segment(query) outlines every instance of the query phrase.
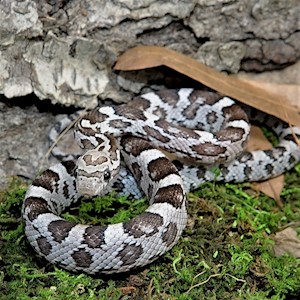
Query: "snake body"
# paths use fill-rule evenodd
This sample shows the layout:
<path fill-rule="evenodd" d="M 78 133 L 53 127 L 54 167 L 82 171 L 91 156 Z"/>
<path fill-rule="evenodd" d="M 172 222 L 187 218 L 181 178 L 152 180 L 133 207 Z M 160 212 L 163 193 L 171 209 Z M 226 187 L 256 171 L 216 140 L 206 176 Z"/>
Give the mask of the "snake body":
<path fill-rule="evenodd" d="M 253 113 L 249 110 L 249 116 L 272 128 L 278 136 L 280 142 L 273 149 L 242 152 L 250 130 L 247 114 L 228 97 L 222 97 L 216 93 L 185 89 L 149 93 L 138 97 L 129 103 L 117 106 L 105 106 L 97 108 L 81 117 L 75 128 L 75 137 L 85 152 L 76 161 L 68 160 L 50 167 L 34 180 L 27 192 L 23 206 L 23 216 L 25 223 L 25 233 L 32 247 L 49 261 L 72 271 L 83 271 L 90 274 L 123 272 L 150 263 L 167 251 L 178 241 L 187 222 L 186 193 L 196 188 L 205 181 L 217 180 L 239 182 L 261 180 L 276 176 L 293 167 L 300 159 L 300 150 L 293 137 L 300 136 L 300 128 L 296 127 L 291 128 L 277 119 L 262 113 Z M 127 222 L 109 225 L 87 225 L 75 224 L 59 217 L 60 213 L 82 196 L 91 196 L 107 192 L 112 188 L 126 195 L 141 196 L 141 189 L 148 198 L 150 205 L 146 211 Z M 178 159 L 172 163 L 160 149 L 174 153 Z M 122 155 L 127 168 L 119 161 Z M 218 174 L 213 170 L 218 166 Z"/>

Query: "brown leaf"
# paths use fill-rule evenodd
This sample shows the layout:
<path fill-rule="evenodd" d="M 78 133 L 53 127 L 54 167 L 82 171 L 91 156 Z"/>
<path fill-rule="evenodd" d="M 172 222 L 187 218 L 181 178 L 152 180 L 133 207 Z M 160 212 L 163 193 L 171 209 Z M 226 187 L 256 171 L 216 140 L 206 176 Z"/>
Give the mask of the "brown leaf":
<path fill-rule="evenodd" d="M 121 295 L 126 295 L 133 294 L 136 290 L 137 289 L 133 286 L 128 286 L 124 287 L 120 287 L 120 292 L 123 294 Z"/>
<path fill-rule="evenodd" d="M 283 204 L 280 197 L 281 192 L 284 186 L 284 177 L 285 176 L 281 175 L 264 181 L 258 182 L 252 182 L 251 185 L 252 189 L 263 193 L 271 198 L 273 198 L 279 207 L 283 207 Z"/>
<path fill-rule="evenodd" d="M 287 122 L 300 126 L 300 118 L 298 114 L 297 109 L 288 103 L 287 99 L 297 99 L 293 102 L 299 104 L 299 87 L 295 86 L 291 87 L 286 85 L 282 86 L 245 79 L 240 79 L 236 76 L 228 76 L 217 71 L 189 57 L 169 49 L 155 46 L 141 46 L 129 50 L 120 56 L 115 66 L 115 70 L 136 70 L 164 65 L 169 67 L 198 81 L 219 92 L 237 99 L 244 103 L 270 114 L 278 117 Z M 280 199 L 280 194 L 284 184 L 284 176 L 279 176 L 260 183 L 253 183 L 252 187 L 275 199 L 278 205 L 282 206 Z M 255 132 L 250 139 L 248 146 L 248 150 L 265 149 L 271 149 L 272 145 L 267 140 L 262 133 L 254 129 Z"/>
<path fill-rule="evenodd" d="M 287 228 L 279 232 L 277 232 L 274 238 L 275 244 L 273 248 L 275 256 L 281 256 L 287 253 L 288 253 L 297 258 L 299 258 L 300 256 L 300 241 L 297 235 L 297 234 L 296 230 L 290 227 Z"/>
<path fill-rule="evenodd" d="M 286 98 L 277 94 L 263 89 L 252 84 L 247 81 L 241 80 L 234 76 L 228 76 L 213 69 L 189 57 L 166 48 L 155 46 L 139 46 L 129 50 L 120 56 L 115 66 L 115 70 L 135 70 L 154 67 L 164 65 L 169 67 L 196 80 L 221 93 L 239 100 L 242 102 L 275 116 L 289 123 L 300 126 L 300 118 L 296 109 L 287 104 Z"/>
<path fill-rule="evenodd" d="M 247 151 L 259 150 L 259 149 L 263 150 L 267 150 L 272 148 L 273 147 L 271 143 L 269 141 L 264 135 L 262 131 L 259 127 L 252 125 L 251 128 L 249 141 L 248 142 L 246 148 Z"/>
<path fill-rule="evenodd" d="M 282 207 L 283 203 L 281 202 L 280 197 L 281 192 L 284 185 L 284 176 L 280 174 L 280 176 L 273 178 L 260 182 L 256 182 L 251 184 L 252 188 L 255 190 L 262 192 L 275 200 L 278 206 Z M 271 149 L 272 145 L 266 138 L 259 127 L 255 126 L 251 126 L 250 137 L 246 149 L 249 151 L 251 151 L 259 149 L 264 150 Z"/>
<path fill-rule="evenodd" d="M 284 84 L 276 84 L 268 82 L 265 82 L 253 80 L 240 79 L 246 81 L 251 84 L 258 87 L 262 88 L 267 91 L 269 91 L 275 93 L 279 96 L 281 96 L 283 100 L 287 99 L 290 104 L 295 107 L 295 108 L 299 113 L 300 111 L 300 86 L 298 85 Z"/>
<path fill-rule="evenodd" d="M 246 72 L 242 71 L 238 73 L 238 77 L 242 79 L 251 80 L 276 84 L 285 85 L 300 85 L 300 61 L 297 62 L 280 70 L 265 71 L 261 73 Z"/>

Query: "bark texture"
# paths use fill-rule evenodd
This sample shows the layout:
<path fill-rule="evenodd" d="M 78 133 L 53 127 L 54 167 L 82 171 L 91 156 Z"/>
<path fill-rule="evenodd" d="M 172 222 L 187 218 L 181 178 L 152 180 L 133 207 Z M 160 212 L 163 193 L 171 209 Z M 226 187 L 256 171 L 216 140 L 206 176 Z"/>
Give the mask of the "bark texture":
<path fill-rule="evenodd" d="M 189 55 L 217 69 L 235 73 L 240 70 L 262 71 L 275 69 L 297 61 L 300 55 L 300 4 L 298 0 L 193 0 L 160 0 L 120 0 L 110 1 L 88 0 L 44 0 L 38 1 L 22 0 L 1 0 L 0 5 L 0 93 L 9 98 L 35 93 L 40 99 L 49 99 L 54 103 L 90 108 L 97 105 L 97 98 L 111 98 L 117 101 L 124 101 L 124 90 L 129 90 L 134 93 L 140 92 L 145 85 L 149 72 L 140 72 L 134 75 L 123 72 L 116 73 L 111 70 L 117 57 L 127 49 L 139 45 L 156 45 L 165 46 Z M 162 78 L 162 75 L 156 74 L 150 72 L 151 76 Z"/>

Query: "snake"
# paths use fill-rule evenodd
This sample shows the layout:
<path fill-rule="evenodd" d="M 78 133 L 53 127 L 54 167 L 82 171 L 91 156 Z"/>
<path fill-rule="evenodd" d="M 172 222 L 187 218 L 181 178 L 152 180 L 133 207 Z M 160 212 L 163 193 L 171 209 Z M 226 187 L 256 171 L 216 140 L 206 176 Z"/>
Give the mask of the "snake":
<path fill-rule="evenodd" d="M 80 117 L 74 128 L 75 140 L 83 148 L 82 153 L 75 158 L 65 153 L 65 160 L 50 167 L 33 180 L 26 193 L 22 209 L 26 237 L 35 251 L 49 262 L 71 271 L 93 274 L 103 273 L 107 274 L 125 272 L 151 263 L 172 248 L 180 238 L 187 223 L 187 194 L 208 181 L 240 182 L 265 180 L 289 170 L 300 161 L 300 150 L 295 138 L 300 137 L 300 128 L 289 125 L 273 116 L 252 109 L 246 106 L 242 107 L 230 98 L 211 91 L 183 88 L 176 90 L 163 90 L 144 94 L 134 98 L 126 104 L 103 105 L 94 109 Z M 112 190 L 133 197 L 141 197 L 145 195 L 149 201 L 149 207 L 142 213 L 127 221 L 115 224 L 102 225 L 79 224 L 60 218 L 61 213 L 80 199 L 104 194 Z M 245 150 L 250 130 L 249 119 L 273 130 L 278 138 L 276 146 L 268 150 L 257 150 L 249 152 Z M 50 132 L 50 140 L 55 139 L 65 125 L 65 121 L 53 127 Z"/>

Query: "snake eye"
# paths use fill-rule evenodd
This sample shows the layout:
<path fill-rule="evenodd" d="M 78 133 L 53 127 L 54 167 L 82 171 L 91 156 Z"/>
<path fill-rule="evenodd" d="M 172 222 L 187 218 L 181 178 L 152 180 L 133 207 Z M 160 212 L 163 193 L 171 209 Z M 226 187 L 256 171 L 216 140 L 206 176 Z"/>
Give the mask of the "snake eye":
<path fill-rule="evenodd" d="M 103 176 L 104 180 L 109 180 L 111 177 L 111 173 L 108 169 L 104 171 L 104 175 Z"/>

